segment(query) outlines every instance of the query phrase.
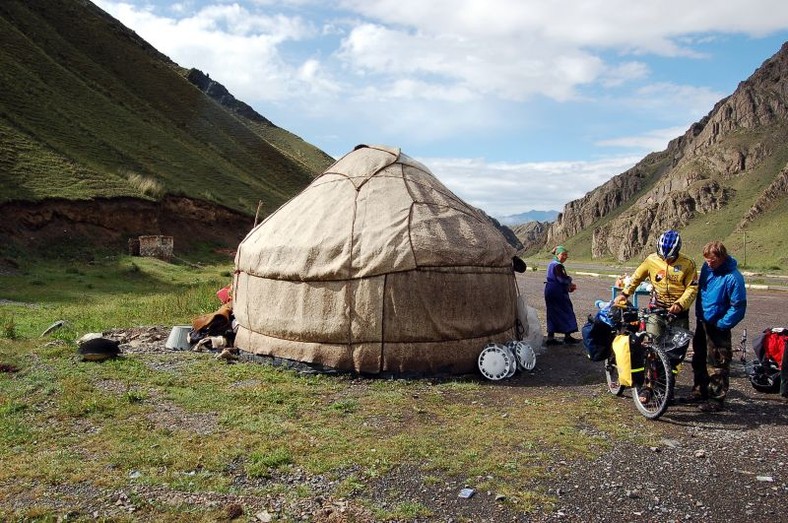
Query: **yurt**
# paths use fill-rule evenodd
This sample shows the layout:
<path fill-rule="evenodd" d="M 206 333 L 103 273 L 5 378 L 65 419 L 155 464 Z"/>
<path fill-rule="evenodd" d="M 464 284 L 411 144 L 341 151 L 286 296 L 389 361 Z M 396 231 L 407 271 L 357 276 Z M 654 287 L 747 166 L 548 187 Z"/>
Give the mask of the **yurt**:
<path fill-rule="evenodd" d="M 238 324 L 235 346 L 248 353 L 368 375 L 423 376 L 463 374 L 477 371 L 477 357 L 488 342 L 504 343 L 516 339 L 517 292 L 512 263 L 514 250 L 484 215 L 448 190 L 426 167 L 393 147 L 360 145 L 340 159 L 301 192 L 257 225 L 239 245 L 235 262 L 233 311 Z"/>

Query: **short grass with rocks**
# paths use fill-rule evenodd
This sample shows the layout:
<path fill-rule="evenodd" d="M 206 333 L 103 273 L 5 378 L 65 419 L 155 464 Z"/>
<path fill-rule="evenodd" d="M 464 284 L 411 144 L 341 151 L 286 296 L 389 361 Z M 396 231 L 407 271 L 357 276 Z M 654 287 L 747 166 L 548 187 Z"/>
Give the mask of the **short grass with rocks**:
<path fill-rule="evenodd" d="M 225 264 L 190 267 L 148 259 L 122 257 L 88 265 L 46 264 L 32 266 L 19 273 L 2 276 L 4 292 L 0 316 L 0 415 L 0 520 L 54 520 L 58 518 L 167 521 L 211 521 L 225 517 L 225 506 L 234 500 L 253 513 L 273 513 L 282 521 L 302 520 L 304 509 L 314 516 L 315 499 L 339 504 L 352 500 L 362 515 L 346 521 L 392 521 L 430 519 L 432 511 L 421 501 L 392 491 L 388 502 L 380 503 L 371 486 L 404 468 L 415 472 L 426 487 L 448 485 L 454 496 L 465 485 L 496 494 L 502 506 L 521 512 L 551 510 L 553 497 L 543 486 L 550 477 L 567 473 L 565 460 L 594 456 L 619 440 L 648 442 L 650 428 L 630 409 L 622 410 L 614 398 L 603 395 L 578 399 L 558 389 L 500 386 L 473 375 L 441 380 L 367 379 L 349 375 L 303 374 L 286 368 L 245 361 L 228 364 L 205 352 L 134 353 L 101 363 L 80 361 L 75 340 L 86 333 L 150 325 L 169 326 L 189 323 L 194 316 L 219 308 L 215 292 L 228 283 L 232 268 Z M 41 337 L 45 329 L 62 320 L 62 326 Z"/>

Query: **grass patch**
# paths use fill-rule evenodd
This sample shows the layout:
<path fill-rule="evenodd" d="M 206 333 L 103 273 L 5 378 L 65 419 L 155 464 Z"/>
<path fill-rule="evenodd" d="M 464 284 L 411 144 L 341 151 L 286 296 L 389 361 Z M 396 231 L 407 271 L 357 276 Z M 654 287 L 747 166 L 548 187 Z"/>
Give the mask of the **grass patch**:
<path fill-rule="evenodd" d="M 193 316 L 217 309 L 216 290 L 227 284 L 227 265 L 188 267 L 147 259 L 121 257 L 92 264 L 31 264 L 20 274 L 3 276 L 4 288 L 10 290 L 10 301 L 0 306 L 1 318 L 13 318 L 14 336 L 0 337 L 0 362 L 18 368 L 18 372 L 0 374 L 0 507 L 8 507 L 37 488 L 38 502 L 24 511 L 0 508 L 0 519 L 55 519 L 64 504 L 79 512 L 84 505 L 64 494 L 63 490 L 82 488 L 116 490 L 142 486 L 168 496 L 213 492 L 261 497 L 261 492 L 291 500 L 311 499 L 315 494 L 306 478 L 323 476 L 334 481 L 329 497 L 357 499 L 382 521 L 430 518 L 430 511 L 416 500 L 393 500 L 381 507 L 368 487 L 378 479 L 407 470 L 410 479 L 434 486 L 470 484 L 518 500 L 517 510 L 551 510 L 551 496 L 533 486 L 561 472 L 557 462 L 590 459 L 619 441 L 644 444 L 658 436 L 655 428 L 608 395 L 581 400 L 562 390 L 510 389 L 472 378 L 445 381 L 358 379 L 348 376 L 304 375 L 279 367 L 249 363 L 221 364 L 209 353 L 133 354 L 99 364 L 78 360 L 74 340 L 86 332 L 100 332 L 119 327 L 188 323 Z M 176 521 L 186 505 L 139 500 L 140 511 Z M 218 515 L 190 506 L 186 512 L 195 520 Z M 41 338 L 42 331 L 59 319 L 64 325 Z"/>
<path fill-rule="evenodd" d="M 293 459 L 290 453 L 287 449 L 277 448 L 253 452 L 249 458 L 249 463 L 247 466 L 247 473 L 253 477 L 267 477 L 272 469 L 276 469 L 292 463 Z"/>
<path fill-rule="evenodd" d="M 30 337 L 39 335 L 56 321 L 65 321 L 64 328 L 57 330 L 57 338 L 73 340 L 86 332 L 98 332 L 111 327 L 126 327 L 149 324 L 170 325 L 189 323 L 193 317 L 216 309 L 215 291 L 229 283 L 224 266 L 207 266 L 196 268 L 191 266 L 170 264 L 151 258 L 118 257 L 80 266 L 78 270 L 68 267 L 68 262 L 43 262 L 32 265 L 22 273 L 3 276 L 5 286 L 4 297 L 12 302 L 0 309 L 0 325 L 5 338 L 13 336 Z"/>
<path fill-rule="evenodd" d="M 16 329 L 16 325 L 13 314 L 4 311 L 0 311 L 0 337 L 12 340 L 17 338 L 18 336 Z"/>

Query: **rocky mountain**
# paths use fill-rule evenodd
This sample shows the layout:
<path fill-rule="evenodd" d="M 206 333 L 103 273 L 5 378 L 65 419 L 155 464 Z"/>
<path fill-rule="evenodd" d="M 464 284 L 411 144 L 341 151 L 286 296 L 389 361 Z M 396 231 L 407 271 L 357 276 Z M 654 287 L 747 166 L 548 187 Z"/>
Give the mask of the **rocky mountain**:
<path fill-rule="evenodd" d="M 681 230 L 686 248 L 697 254 L 709 239 L 722 239 L 732 251 L 759 252 L 757 263 L 769 266 L 782 266 L 787 262 L 788 232 L 786 228 L 788 153 L 788 42 L 745 81 L 741 82 L 733 94 L 718 102 L 706 117 L 692 125 L 683 135 L 671 141 L 665 150 L 648 155 L 631 169 L 618 175 L 579 199 L 568 203 L 543 236 L 529 232 L 530 238 L 517 234 L 527 251 L 564 243 L 573 245 L 575 252 L 584 252 L 594 258 L 628 261 L 652 251 L 657 237 L 664 229 L 675 228 Z"/>
<path fill-rule="evenodd" d="M 530 221 L 522 224 L 513 226 L 511 230 L 521 243 L 523 251 L 522 254 L 527 256 L 536 253 L 538 249 L 546 244 L 548 231 L 550 226 L 550 222 Z"/>

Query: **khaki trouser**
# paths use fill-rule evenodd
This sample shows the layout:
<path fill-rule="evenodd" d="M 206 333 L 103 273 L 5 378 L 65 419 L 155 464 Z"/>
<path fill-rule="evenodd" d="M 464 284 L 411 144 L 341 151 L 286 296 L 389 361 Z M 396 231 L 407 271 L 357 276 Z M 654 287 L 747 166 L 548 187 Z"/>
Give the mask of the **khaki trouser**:
<path fill-rule="evenodd" d="M 729 387 L 730 363 L 732 359 L 732 350 L 731 331 L 727 329 L 720 329 L 709 323 L 698 320 L 693 340 L 693 348 L 694 354 L 692 364 L 694 376 L 694 387 L 702 394 L 710 399 L 723 402 L 727 395 Z"/>
<path fill-rule="evenodd" d="M 657 339 L 663 332 L 667 324 L 665 319 L 657 316 L 658 315 L 651 315 L 647 318 L 646 325 L 646 331 L 652 334 Z M 673 318 L 670 324 L 689 330 L 689 314 L 682 314 Z"/>

